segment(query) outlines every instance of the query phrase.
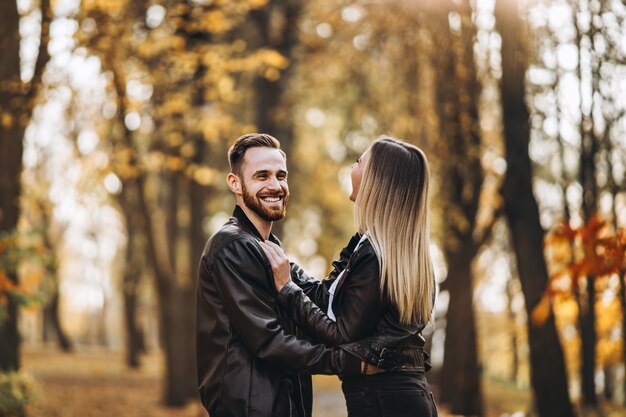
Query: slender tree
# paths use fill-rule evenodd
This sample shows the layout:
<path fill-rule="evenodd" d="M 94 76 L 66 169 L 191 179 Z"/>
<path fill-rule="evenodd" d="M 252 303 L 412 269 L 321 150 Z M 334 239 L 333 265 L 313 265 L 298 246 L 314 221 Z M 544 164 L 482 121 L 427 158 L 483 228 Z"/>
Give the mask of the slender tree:
<path fill-rule="evenodd" d="M 30 121 L 35 104 L 35 100 L 42 86 L 42 76 L 49 58 L 48 49 L 50 24 L 52 16 L 49 0 L 40 0 L 41 26 L 39 50 L 32 79 L 28 82 L 22 82 L 20 74 L 21 69 L 19 24 L 20 17 L 15 0 L 0 1 L 0 48 L 3 58 L 0 62 L 0 168 L 0 196 L 0 235 L 13 232 L 16 228 L 19 215 L 19 198 L 21 190 L 20 177 L 22 170 L 23 138 L 26 127 Z M 19 336 L 17 326 L 17 306 L 15 301 L 9 296 L 7 308 L 7 319 L 0 323 L 0 370 L 14 370 L 20 368 L 19 345 Z M 6 271 L 7 277 L 13 284 L 17 284 L 17 275 L 15 270 Z"/>
<path fill-rule="evenodd" d="M 433 65 L 437 72 L 436 85 L 436 99 L 441 135 L 441 155 L 446 161 L 439 166 L 442 179 L 440 186 L 443 209 L 448 215 L 443 218 L 444 238 L 443 245 L 448 271 L 444 287 L 451 294 L 446 319 L 446 332 L 443 367 L 441 373 L 441 401 L 450 404 L 451 413 L 466 415 L 482 415 L 483 411 L 473 296 L 472 262 L 479 248 L 479 244 L 474 238 L 480 193 L 483 180 L 483 174 L 480 159 L 480 136 L 478 106 L 480 91 L 473 54 L 475 30 L 471 17 L 472 11 L 468 0 L 455 5 L 451 1 L 439 2 L 433 29 Z M 457 13 L 461 20 L 460 28 L 450 29 L 448 13 Z"/>
<path fill-rule="evenodd" d="M 501 95 L 507 170 L 502 190 L 506 216 L 511 232 L 513 245 L 528 316 L 540 300 L 548 281 L 547 268 L 543 251 L 544 232 L 539 221 L 539 210 L 532 188 L 533 171 L 528 149 L 530 137 L 529 115 L 525 102 L 525 77 L 527 66 L 524 38 L 524 24 L 519 15 L 516 3 L 498 0 L 496 4 L 496 25 L 502 39 L 502 68 Z M 536 326 L 528 319 L 528 336 L 530 352 L 531 381 L 538 415 L 542 417 L 568 417 L 574 415 L 568 394 L 566 374 L 563 354 L 552 315 L 543 326 Z"/>
<path fill-rule="evenodd" d="M 126 363 L 131 368 L 139 368 L 141 364 L 140 357 L 145 348 L 142 328 L 137 317 L 137 309 L 140 302 L 140 289 L 141 279 L 145 266 L 142 255 L 145 251 L 143 241 L 143 224 L 144 220 L 139 214 L 137 196 L 134 187 L 123 186 L 118 200 L 126 226 L 127 240 L 125 254 L 125 261 L 122 285 L 122 291 L 124 303 L 124 318 L 126 334 Z"/>
<path fill-rule="evenodd" d="M 579 165 L 579 182 L 582 186 L 582 215 L 585 222 L 589 221 L 597 212 L 598 189 L 595 157 L 598 152 L 599 143 L 596 134 L 592 113 L 594 109 L 594 101 L 593 96 L 597 91 L 598 73 L 598 64 L 593 53 L 593 47 L 595 32 L 592 10 L 580 10 L 580 5 L 574 5 L 575 13 L 592 13 L 591 23 L 589 30 L 585 30 L 578 17 L 576 17 L 576 40 L 579 59 L 578 66 L 579 92 L 581 97 L 579 130 L 581 142 Z M 595 305 L 596 295 L 595 280 L 593 276 L 587 276 L 584 285 L 576 292 L 579 306 L 579 323 L 582 346 L 581 353 L 582 365 L 580 371 L 580 377 L 582 384 L 583 401 L 586 405 L 597 406 L 596 386 L 595 382 L 597 331 L 596 330 L 596 309 Z M 583 57 L 589 57 L 591 63 L 590 68 L 583 62 Z M 590 91 L 592 98 L 591 103 L 584 99 L 585 95 Z M 590 74 L 591 84 L 585 80 Z"/>
<path fill-rule="evenodd" d="M 267 49 L 272 50 L 280 54 L 284 63 L 281 68 L 274 68 L 258 73 L 254 80 L 254 122 L 258 131 L 274 135 L 281 143 L 281 147 L 290 158 L 294 140 L 294 122 L 293 118 L 295 98 L 289 95 L 289 88 L 292 77 L 297 65 L 296 60 L 296 49 L 298 45 L 298 26 L 304 5 L 304 0 L 269 0 L 267 6 L 251 11 L 251 18 L 254 25 L 254 39 L 251 43 L 255 49 Z M 281 235 L 284 222 L 276 222 L 273 227 L 273 232 Z M 292 188 L 292 193 L 296 191 Z"/>
<path fill-rule="evenodd" d="M 57 257 L 58 251 L 51 235 L 51 217 L 49 207 L 40 202 L 40 210 L 42 214 L 44 224 L 43 239 L 43 245 L 51 255 L 52 259 L 46 263 L 46 273 L 47 277 L 50 282 L 51 290 L 50 298 L 43 310 L 43 320 L 44 340 L 49 339 L 53 335 L 60 348 L 65 352 L 71 352 L 73 349 L 73 344 L 70 338 L 65 331 L 62 322 L 59 312 L 60 299 L 59 271 Z"/>

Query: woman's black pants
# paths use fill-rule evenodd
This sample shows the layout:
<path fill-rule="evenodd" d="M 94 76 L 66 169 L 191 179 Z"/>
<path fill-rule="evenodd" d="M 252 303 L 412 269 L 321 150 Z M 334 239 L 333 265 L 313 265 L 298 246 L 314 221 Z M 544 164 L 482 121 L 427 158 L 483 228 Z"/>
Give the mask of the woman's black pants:
<path fill-rule="evenodd" d="M 437 417 L 437 411 L 432 392 L 423 373 L 402 373 L 390 372 L 373 375 L 344 378 L 342 388 L 345 397 L 349 417 Z"/>

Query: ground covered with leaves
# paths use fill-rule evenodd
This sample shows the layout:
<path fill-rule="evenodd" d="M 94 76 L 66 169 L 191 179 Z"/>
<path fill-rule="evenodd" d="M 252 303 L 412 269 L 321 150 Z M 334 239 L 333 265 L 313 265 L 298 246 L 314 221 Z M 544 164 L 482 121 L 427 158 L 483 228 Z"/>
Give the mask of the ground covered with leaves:
<path fill-rule="evenodd" d="M 201 404 L 194 402 L 182 408 L 166 408 L 161 405 L 161 383 L 162 359 L 160 355 L 154 354 L 144 356 L 142 366 L 139 370 L 130 370 L 125 366 L 122 354 L 100 349 L 81 349 L 77 352 L 65 354 L 53 349 L 39 349 L 25 348 L 23 354 L 23 369 L 35 378 L 38 388 L 38 400 L 28 410 L 28 417 L 208 417 Z M 337 417 L 346 415 L 345 406 L 338 379 L 331 376 L 315 377 L 315 394 L 314 417 Z"/>
<path fill-rule="evenodd" d="M 125 366 L 123 354 L 101 349 L 80 349 L 76 352 L 65 354 L 57 350 L 26 347 L 23 351 L 23 370 L 35 379 L 38 391 L 38 400 L 26 410 L 29 417 L 208 417 L 199 402 L 193 402 L 182 408 L 166 408 L 161 405 L 161 392 L 162 356 L 155 353 L 144 356 L 141 368 L 137 370 L 130 370 Z M 530 393 L 526 390 L 520 390 L 509 384 L 485 379 L 484 386 L 487 417 L 529 417 Z M 347 414 L 339 380 L 333 376 L 314 376 L 314 408 L 313 417 L 341 417 Z M 593 411 L 580 412 L 582 416 L 624 417 L 626 412 L 623 408 L 604 404 L 600 413 Z M 453 417 L 439 405 L 439 417 Z"/>
<path fill-rule="evenodd" d="M 142 367 L 138 370 L 130 370 L 125 366 L 123 355 L 102 350 L 84 350 L 67 354 L 61 353 L 55 350 L 33 350 L 27 349 L 23 359 L 23 369 L 34 377 L 38 384 L 39 398 L 28 410 L 28 416 L 33 417 L 200 417 L 206 415 L 199 404 L 193 403 L 184 408 L 170 409 L 160 406 L 161 383 L 161 359 L 157 354 L 144 357 Z"/>

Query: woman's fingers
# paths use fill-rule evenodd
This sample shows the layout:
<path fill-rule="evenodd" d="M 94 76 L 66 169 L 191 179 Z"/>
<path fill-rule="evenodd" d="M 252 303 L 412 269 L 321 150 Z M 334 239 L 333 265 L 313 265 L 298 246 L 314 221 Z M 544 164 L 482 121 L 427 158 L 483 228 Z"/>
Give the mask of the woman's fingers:
<path fill-rule="evenodd" d="M 267 240 L 263 242 L 263 243 L 272 248 L 276 251 L 280 253 L 284 253 L 284 252 L 280 246 L 273 242 L 268 240 Z"/>
<path fill-rule="evenodd" d="M 274 277 L 275 285 L 278 292 L 290 281 L 290 266 L 288 258 L 281 247 L 271 242 L 260 242 L 261 247 L 264 251 L 270 263 Z"/>
<path fill-rule="evenodd" d="M 262 247 L 270 259 L 271 262 L 276 262 L 274 263 L 279 264 L 282 262 L 288 262 L 288 258 L 284 252 L 281 247 L 269 241 L 261 242 Z"/>
<path fill-rule="evenodd" d="M 278 261 L 277 256 L 274 249 L 268 245 L 261 241 L 260 245 L 267 257 L 270 262 L 270 264 L 273 269 L 276 265 L 277 267 Z"/>
<path fill-rule="evenodd" d="M 275 248 L 274 248 L 265 242 L 261 242 L 260 244 L 262 248 L 266 254 L 272 265 L 272 266 L 276 264 L 278 260 L 278 256 L 276 252 Z"/>
<path fill-rule="evenodd" d="M 273 247 L 265 242 L 261 242 L 261 246 L 272 263 L 276 263 L 279 261 L 280 257 L 280 252 L 279 252 Z"/>

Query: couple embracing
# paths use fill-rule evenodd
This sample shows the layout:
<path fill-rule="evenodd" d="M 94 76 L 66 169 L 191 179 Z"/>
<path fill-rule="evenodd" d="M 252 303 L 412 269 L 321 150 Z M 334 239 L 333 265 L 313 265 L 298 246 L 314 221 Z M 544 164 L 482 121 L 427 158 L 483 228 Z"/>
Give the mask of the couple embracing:
<path fill-rule="evenodd" d="M 391 137 L 379 137 L 352 166 L 352 200 L 355 204 L 356 233 L 339 255 L 328 277 L 320 282 L 289 261 L 279 240 L 271 232 L 272 222 L 284 218 L 289 195 L 286 156 L 277 140 L 270 135 L 254 133 L 239 137 L 227 153 L 231 170 L 227 178 L 229 188 L 235 194 L 236 204 L 232 218 L 207 242 L 199 267 L 196 320 L 198 385 L 202 402 L 211 417 L 310 417 L 312 406 L 311 374 L 335 374 L 341 378 L 349 416 L 438 416 L 434 400 L 424 374 L 428 367 L 421 331 L 431 319 L 435 293 L 435 282 L 429 252 L 428 206 L 429 172 L 427 158 L 417 147 Z"/>

